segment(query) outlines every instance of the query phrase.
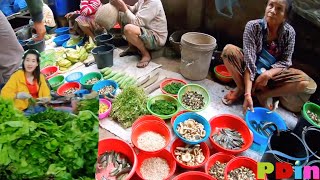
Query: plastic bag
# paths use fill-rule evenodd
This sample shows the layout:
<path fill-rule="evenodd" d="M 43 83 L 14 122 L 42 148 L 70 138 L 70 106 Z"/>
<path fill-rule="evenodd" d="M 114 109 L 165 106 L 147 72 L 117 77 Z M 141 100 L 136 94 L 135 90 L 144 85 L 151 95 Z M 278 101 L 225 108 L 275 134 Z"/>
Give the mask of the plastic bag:
<path fill-rule="evenodd" d="M 216 9 L 219 14 L 229 18 L 232 18 L 233 16 L 233 12 L 232 7 L 235 5 L 239 6 L 239 4 L 238 0 L 215 0 L 215 3 Z M 227 13 L 227 14 L 223 12 L 222 12 L 225 8 Z"/>
<path fill-rule="evenodd" d="M 0 0 L 0 9 L 3 13 L 5 16 L 11 16 L 9 15 L 14 14 L 13 6 L 14 0 Z"/>
<path fill-rule="evenodd" d="M 27 5 L 25 0 L 15 0 L 13 6 L 14 12 L 18 12 L 28 7 L 27 6 Z"/>

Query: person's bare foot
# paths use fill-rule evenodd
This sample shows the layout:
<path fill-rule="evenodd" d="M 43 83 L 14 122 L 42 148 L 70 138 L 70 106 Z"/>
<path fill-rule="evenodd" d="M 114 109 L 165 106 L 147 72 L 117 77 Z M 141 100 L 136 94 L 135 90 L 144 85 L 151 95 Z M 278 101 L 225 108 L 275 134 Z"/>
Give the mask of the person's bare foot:
<path fill-rule="evenodd" d="M 242 89 L 241 91 L 238 87 L 233 90 L 230 90 L 222 99 L 223 103 L 227 105 L 231 105 L 232 104 L 241 97 L 244 92 Z"/>
<path fill-rule="evenodd" d="M 137 67 L 140 68 L 145 68 L 149 64 L 151 60 L 151 56 L 149 54 L 141 57 L 143 58 L 137 63 Z"/>
<path fill-rule="evenodd" d="M 273 104 L 273 100 L 270 96 L 269 98 L 264 96 L 263 93 L 258 93 L 260 94 L 256 94 L 258 95 L 256 96 L 261 106 L 267 108 L 267 109 L 272 110 L 274 109 Z"/>
<path fill-rule="evenodd" d="M 130 46 L 118 55 L 121 57 L 134 55 L 138 55 L 139 53 L 138 49 L 137 48 L 133 46 Z"/>

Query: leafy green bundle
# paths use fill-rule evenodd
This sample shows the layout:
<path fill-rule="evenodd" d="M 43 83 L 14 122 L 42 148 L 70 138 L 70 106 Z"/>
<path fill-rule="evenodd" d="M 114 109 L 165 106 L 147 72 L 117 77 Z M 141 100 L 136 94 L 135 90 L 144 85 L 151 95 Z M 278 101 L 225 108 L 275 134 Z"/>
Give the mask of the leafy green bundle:
<path fill-rule="evenodd" d="M 112 105 L 111 116 L 113 119 L 118 121 L 122 126 L 126 128 L 130 127 L 135 120 L 140 116 L 144 115 L 148 113 L 146 106 L 147 102 L 147 96 L 143 90 L 143 89 L 139 88 L 135 86 L 130 86 L 127 88 L 123 89 L 123 91 L 117 96 L 116 97 L 114 102 Z"/>
<path fill-rule="evenodd" d="M 49 109 L 42 113 L 31 116 L 27 118 L 19 111 L 15 109 L 12 102 L 0 98 L 0 179 L 6 179 L 10 180 L 19 179 L 63 179 L 94 179 L 95 165 L 97 154 L 98 130 L 98 121 L 96 116 L 90 111 L 81 111 L 78 116 L 69 114 L 64 112 L 60 112 Z"/>
<path fill-rule="evenodd" d="M 150 108 L 152 112 L 153 112 L 160 115 L 169 115 L 174 113 L 177 109 L 177 105 L 174 103 L 169 101 L 163 100 L 157 100 L 152 104 L 151 104 Z"/>
<path fill-rule="evenodd" d="M 172 82 L 174 83 L 167 84 L 166 87 L 165 85 L 163 89 L 168 93 L 173 94 L 178 94 L 178 93 L 180 89 L 180 88 L 184 86 L 184 84 L 180 83 Z"/>

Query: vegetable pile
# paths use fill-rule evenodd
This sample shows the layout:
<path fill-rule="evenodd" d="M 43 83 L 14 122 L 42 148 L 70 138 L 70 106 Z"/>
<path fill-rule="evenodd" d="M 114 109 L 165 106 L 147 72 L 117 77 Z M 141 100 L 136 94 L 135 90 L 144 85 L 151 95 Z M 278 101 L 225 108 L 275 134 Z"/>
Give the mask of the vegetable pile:
<path fill-rule="evenodd" d="M 168 93 L 173 94 L 178 94 L 178 93 L 180 89 L 180 88 L 184 86 L 184 84 L 180 83 L 172 82 L 174 83 L 167 84 L 166 87 L 165 85 L 163 89 Z"/>
<path fill-rule="evenodd" d="M 169 115 L 175 113 L 175 112 L 177 109 L 177 105 L 175 103 L 165 100 L 156 100 L 150 107 L 151 111 L 157 114 L 164 115 Z"/>
<path fill-rule="evenodd" d="M 14 108 L 12 101 L 5 100 L 0 97 L 0 179 L 6 179 L 10 180 L 19 179 L 82 179 L 93 179 L 95 172 L 95 165 L 97 154 L 98 130 L 98 122 L 97 117 L 93 115 L 91 111 L 81 111 L 78 116 L 63 112 L 54 111 L 53 109 L 49 109 L 45 112 L 34 115 L 27 118 L 21 112 Z"/>
<path fill-rule="evenodd" d="M 116 97 L 114 102 L 112 105 L 111 116 L 113 119 L 118 121 L 122 126 L 126 128 L 130 127 L 135 120 L 140 116 L 145 115 L 148 113 L 146 106 L 147 102 L 147 97 L 145 93 L 142 89 L 135 86 L 130 86 L 126 88 L 117 96 Z"/>

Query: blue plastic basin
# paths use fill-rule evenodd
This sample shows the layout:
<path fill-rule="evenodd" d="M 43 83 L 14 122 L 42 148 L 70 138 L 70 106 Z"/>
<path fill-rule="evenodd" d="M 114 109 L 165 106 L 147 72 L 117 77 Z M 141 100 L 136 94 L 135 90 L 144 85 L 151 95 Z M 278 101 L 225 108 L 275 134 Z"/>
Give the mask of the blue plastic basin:
<path fill-rule="evenodd" d="M 113 92 L 110 94 L 114 95 L 115 95 L 115 94 L 119 87 L 117 82 L 116 82 L 112 80 L 103 80 L 101 81 L 100 81 L 94 84 L 92 88 L 93 91 L 99 92 L 99 90 L 106 86 L 112 85 L 114 88 Z M 104 98 L 104 95 L 99 95 L 100 98 Z"/>
<path fill-rule="evenodd" d="M 202 142 L 205 142 L 209 137 L 211 133 L 211 128 L 209 122 L 202 116 L 194 112 L 186 112 L 188 113 L 184 113 L 178 116 L 177 117 L 173 124 L 173 129 L 175 134 L 183 141 L 188 144 L 192 144 L 193 145 L 198 144 Z M 181 133 L 178 133 L 177 128 L 180 122 L 183 122 L 189 119 L 193 119 L 199 123 L 201 123 L 204 127 L 204 131 L 205 129 L 206 133 L 205 137 L 197 141 L 191 141 L 186 139 L 179 134 Z"/>
<path fill-rule="evenodd" d="M 68 34 L 69 32 L 69 27 L 60 27 L 62 28 L 58 28 L 54 31 L 57 35 L 58 36 L 65 34 Z"/>
<path fill-rule="evenodd" d="M 58 36 L 55 38 L 54 38 L 53 42 L 55 42 L 57 46 L 61 46 L 62 44 L 70 39 L 70 34 L 64 34 L 59 36 Z"/>
<path fill-rule="evenodd" d="M 247 125 L 249 128 L 253 133 L 254 138 L 254 142 L 260 145 L 263 145 L 268 143 L 268 137 L 259 133 L 254 129 L 250 123 L 250 121 L 255 120 L 259 125 L 261 121 L 270 122 L 276 124 L 280 131 L 281 130 L 287 130 L 287 126 L 286 126 L 285 122 L 281 116 L 277 113 L 276 112 L 268 113 L 270 110 L 265 108 L 260 107 L 256 107 L 255 109 L 254 107 L 254 112 L 248 111 L 247 112 L 245 116 L 245 120 Z"/>

